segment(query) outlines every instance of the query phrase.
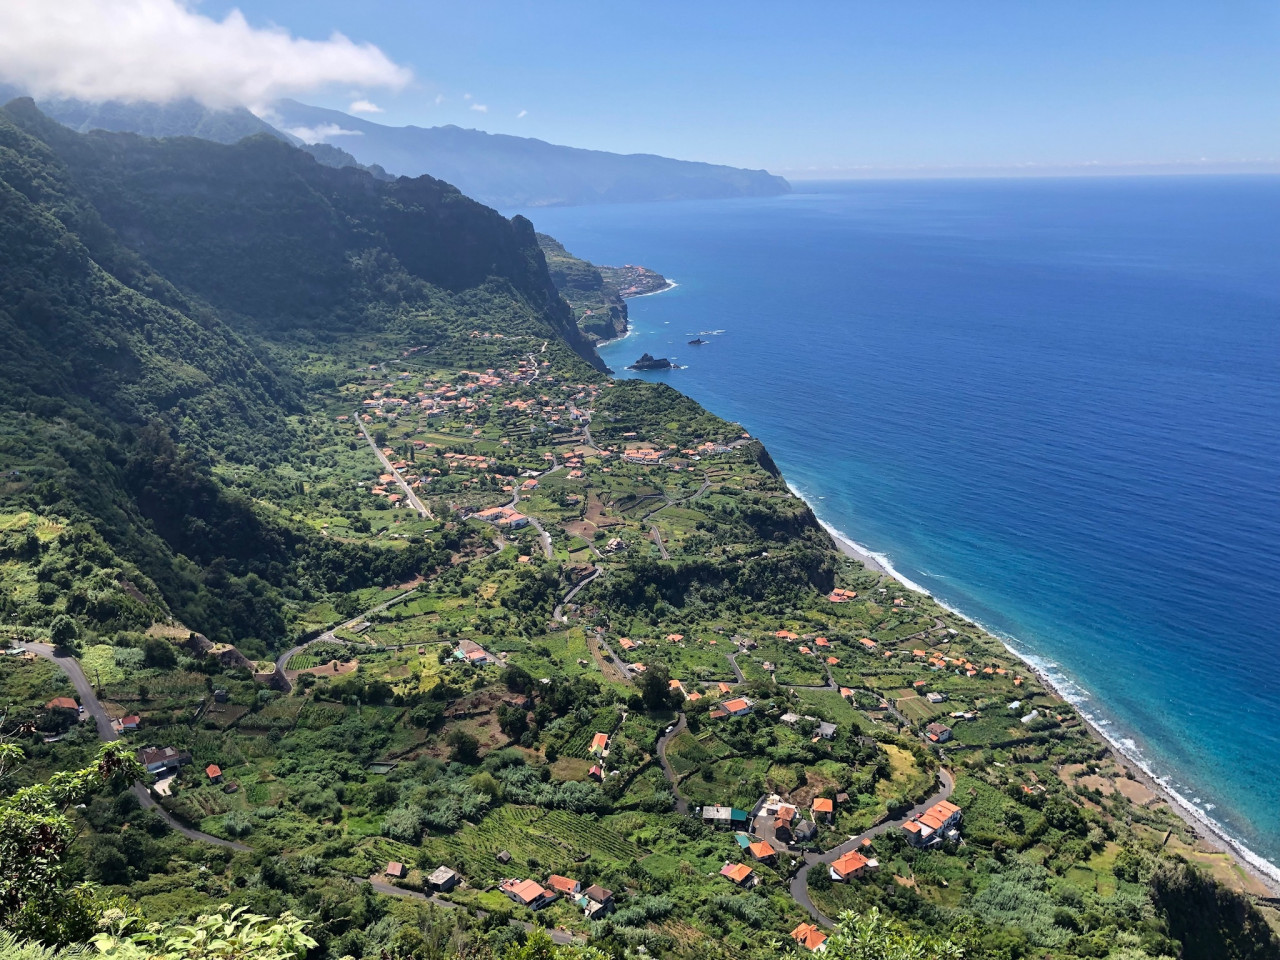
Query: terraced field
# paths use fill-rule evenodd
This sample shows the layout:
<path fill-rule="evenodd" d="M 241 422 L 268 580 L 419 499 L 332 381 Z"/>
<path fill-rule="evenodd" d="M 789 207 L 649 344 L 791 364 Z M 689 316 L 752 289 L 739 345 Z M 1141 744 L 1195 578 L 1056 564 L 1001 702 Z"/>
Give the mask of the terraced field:
<path fill-rule="evenodd" d="M 589 857 L 628 861 L 642 858 L 648 852 L 621 837 L 594 818 L 563 811 L 546 811 L 540 808 L 508 806 L 489 814 L 478 825 L 466 827 L 449 837 L 432 837 L 424 840 L 423 847 L 428 855 L 447 864 L 465 864 L 468 875 L 474 878 L 493 879 L 536 870 L 565 869 Z M 495 855 L 503 849 L 512 854 L 512 862 L 504 865 L 498 863 Z"/>

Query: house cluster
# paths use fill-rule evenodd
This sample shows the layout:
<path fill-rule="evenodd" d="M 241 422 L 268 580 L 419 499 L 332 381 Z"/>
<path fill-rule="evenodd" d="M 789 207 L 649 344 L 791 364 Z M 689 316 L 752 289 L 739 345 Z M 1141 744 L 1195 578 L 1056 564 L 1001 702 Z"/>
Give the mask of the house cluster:
<path fill-rule="evenodd" d="M 536 911 L 563 897 L 570 899 L 581 908 L 588 919 L 598 919 L 611 911 L 614 905 L 614 899 L 612 891 L 595 884 L 583 888 L 580 882 L 566 876 L 551 874 L 545 886 L 532 879 L 504 879 L 499 885 L 499 890 L 515 903 Z"/>
<path fill-rule="evenodd" d="M 922 814 L 906 823 L 903 827 L 909 842 L 916 846 L 925 847 L 936 845 L 946 840 L 954 841 L 959 839 L 959 825 L 962 814 L 961 808 L 943 799 L 932 806 Z"/>
<path fill-rule="evenodd" d="M 505 506 L 495 506 L 477 512 L 471 515 L 477 519 L 510 529 L 520 529 L 530 524 L 530 518 L 511 507 Z"/>
<path fill-rule="evenodd" d="M 732 448 L 724 444 L 712 441 L 706 441 L 692 448 L 684 449 L 680 452 L 696 460 L 700 460 L 702 457 L 723 454 L 732 452 Z"/>
<path fill-rule="evenodd" d="M 647 448 L 626 448 L 623 454 L 623 458 L 626 462 L 644 465 L 656 465 L 661 463 L 667 455 L 667 451 Z"/>
<path fill-rule="evenodd" d="M 798 843 L 806 843 L 812 840 L 817 832 L 817 823 L 803 817 L 796 806 L 784 802 L 776 795 L 768 796 L 757 812 L 754 824 L 754 832 L 761 837 L 773 837 L 777 842 L 787 845 Z"/>

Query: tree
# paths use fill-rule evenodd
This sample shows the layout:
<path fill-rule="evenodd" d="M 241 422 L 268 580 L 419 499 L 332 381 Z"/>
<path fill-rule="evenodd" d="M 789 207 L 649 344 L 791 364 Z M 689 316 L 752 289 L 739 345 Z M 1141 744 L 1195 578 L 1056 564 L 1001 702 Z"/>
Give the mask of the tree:
<path fill-rule="evenodd" d="M 0 925 L 18 936 L 54 946 L 86 941 L 97 926 L 99 911 L 90 886 L 74 883 L 66 862 L 67 851 L 77 831 L 68 814 L 70 807 L 86 801 L 99 786 L 121 787 L 140 777 L 144 771 L 126 744 L 116 743 L 103 745 L 94 764 L 79 770 L 56 773 L 48 782 L 25 787 L 0 800 Z M 0 783 L 22 759 L 22 750 L 12 743 L 0 743 Z"/>
<path fill-rule="evenodd" d="M 650 712 L 654 712 L 669 709 L 671 701 L 670 676 L 669 671 L 665 664 L 654 662 L 648 666 L 645 672 L 640 675 L 638 685 L 643 703 Z"/>
<path fill-rule="evenodd" d="M 446 742 L 450 749 L 450 757 L 452 761 L 468 764 L 474 764 L 478 758 L 479 746 L 479 740 L 474 736 L 461 729 L 455 729 L 449 733 Z"/>
<path fill-rule="evenodd" d="M 138 918 L 122 916 L 114 919 L 112 931 L 94 937 L 93 944 L 104 960 L 151 960 L 155 958 L 181 957 L 185 960 L 299 960 L 318 942 L 303 932 L 311 925 L 286 911 L 276 918 L 246 913 L 244 907 L 232 910 L 230 904 L 222 904 L 220 913 L 200 916 L 193 924 L 150 925 L 138 930 Z"/>
<path fill-rule="evenodd" d="M 148 667 L 164 670 L 170 670 L 176 667 L 178 660 L 176 651 L 171 644 L 158 637 L 149 637 L 144 644 L 144 664 Z"/>
<path fill-rule="evenodd" d="M 50 637 L 55 646 L 64 649 L 73 649 L 80 633 L 75 620 L 65 614 L 60 614 L 53 621 L 50 627 Z"/>
<path fill-rule="evenodd" d="M 841 915 L 836 930 L 827 940 L 825 954 L 828 960 L 961 960 L 963 952 L 959 946 L 948 940 L 918 936 L 911 933 L 901 924 L 880 913 L 878 908 L 874 907 L 862 915 L 847 911 Z"/>

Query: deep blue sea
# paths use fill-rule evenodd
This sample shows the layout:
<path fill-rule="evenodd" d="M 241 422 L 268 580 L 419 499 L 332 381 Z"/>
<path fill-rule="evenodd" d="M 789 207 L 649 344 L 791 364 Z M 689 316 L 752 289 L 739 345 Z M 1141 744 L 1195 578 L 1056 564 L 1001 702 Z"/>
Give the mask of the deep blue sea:
<path fill-rule="evenodd" d="M 831 183 L 799 185 L 790 196 L 770 199 L 551 209 L 527 212 L 538 227 L 595 263 L 643 263 L 678 282 L 670 292 L 630 301 L 633 334 L 600 351 L 619 374 L 645 350 L 688 366 L 656 375 L 763 439 L 790 482 L 828 523 L 887 559 L 898 573 L 1001 635 L 1067 687 L 1084 709 L 1186 798 L 1268 861 L 1280 861 L 1280 456 L 1280 177 L 1106 179 Z M 702 330 L 708 346 L 686 346 Z"/>

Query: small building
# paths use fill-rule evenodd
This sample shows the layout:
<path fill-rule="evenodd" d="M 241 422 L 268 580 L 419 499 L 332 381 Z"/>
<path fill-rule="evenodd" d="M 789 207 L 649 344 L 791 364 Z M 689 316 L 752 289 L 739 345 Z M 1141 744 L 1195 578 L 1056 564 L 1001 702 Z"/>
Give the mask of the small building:
<path fill-rule="evenodd" d="M 934 691 L 930 691 L 924 695 L 927 701 L 932 704 L 938 704 L 943 703 L 946 699 L 946 695 L 940 692 Z"/>
<path fill-rule="evenodd" d="M 735 716 L 742 716 L 751 712 L 752 704 L 748 699 L 740 697 L 726 701 L 722 705 L 724 710 L 729 714 Z"/>
<path fill-rule="evenodd" d="M 744 826 L 748 819 L 748 812 L 727 806 L 715 805 L 709 805 L 702 808 L 701 815 L 703 822 L 713 827 L 732 827 L 736 828 Z"/>
<path fill-rule="evenodd" d="M 609 738 L 607 733 L 599 732 L 594 735 L 589 751 L 593 756 L 602 757 L 607 755 Z"/>
<path fill-rule="evenodd" d="M 528 879 L 519 880 L 509 879 L 502 882 L 499 886 L 500 891 L 515 903 L 536 911 L 548 905 L 558 898 L 553 891 L 544 888 L 535 881 Z"/>
<path fill-rule="evenodd" d="M 430 889 L 443 892 L 453 889 L 460 881 L 458 874 L 442 864 L 427 877 L 427 883 Z"/>
<path fill-rule="evenodd" d="M 868 858 L 858 851 L 854 850 L 844 854 L 831 864 L 830 873 L 832 879 L 842 881 L 863 876 L 866 872 L 871 872 L 878 868 L 878 862 Z"/>
<path fill-rule="evenodd" d="M 169 770 L 177 770 L 180 766 L 191 764 L 191 757 L 188 752 L 169 747 L 159 748 L 149 747 L 142 749 L 139 753 L 139 760 L 150 773 L 158 773 Z"/>
<path fill-rule="evenodd" d="M 944 743 L 949 741 L 952 737 L 952 732 L 951 728 L 939 722 L 935 722 L 929 724 L 926 728 L 925 733 L 926 737 L 930 742 L 937 743 Z"/>
<path fill-rule="evenodd" d="M 75 699 L 68 697 L 59 697 L 49 700 L 45 705 L 45 709 L 53 711 L 60 711 L 72 714 L 78 716 L 81 708 Z"/>
<path fill-rule="evenodd" d="M 592 884 L 583 891 L 583 895 L 589 903 L 594 904 L 597 908 L 612 909 L 614 902 L 614 896 L 612 891 L 595 884 Z"/>
<path fill-rule="evenodd" d="M 749 844 L 747 848 L 753 857 L 759 861 L 767 863 L 773 863 L 776 859 L 776 851 L 768 844 L 761 841 L 754 841 Z"/>
<path fill-rule="evenodd" d="M 205 769 L 206 775 L 211 783 L 221 783 L 223 776 L 222 770 L 219 765 L 210 763 Z"/>
<path fill-rule="evenodd" d="M 783 843 L 791 843 L 793 839 L 793 834 L 791 820 L 778 815 L 774 820 L 773 825 L 773 831 L 776 838 Z"/>
<path fill-rule="evenodd" d="M 504 849 L 498 852 L 495 856 L 497 862 L 504 865 L 510 862 L 512 858 L 510 852 Z"/>
<path fill-rule="evenodd" d="M 117 723 L 119 731 L 135 731 L 139 729 L 140 723 L 140 717 L 137 715 L 132 715 L 121 718 Z"/>
<path fill-rule="evenodd" d="M 800 819 L 792 825 L 793 842 L 799 844 L 808 843 L 813 840 L 817 832 L 817 825 L 811 821 L 804 819 Z"/>
<path fill-rule="evenodd" d="M 223 688 L 216 688 L 213 692 L 214 701 L 218 703 L 225 703 L 229 700 L 229 695 L 227 690 Z"/>
<path fill-rule="evenodd" d="M 825 721 L 819 721 L 816 728 L 816 732 L 819 737 L 826 740 L 830 740 L 835 737 L 837 730 L 837 726 L 833 723 Z"/>
<path fill-rule="evenodd" d="M 470 639 L 463 639 L 454 653 L 455 657 L 464 662 L 479 666 L 497 663 L 497 659 L 491 656 L 481 645 Z"/>
<path fill-rule="evenodd" d="M 384 871 L 385 875 L 394 879 L 403 879 L 407 874 L 407 867 L 402 863 L 393 861 L 388 863 Z"/>
<path fill-rule="evenodd" d="M 752 885 L 755 879 L 754 870 L 745 864 L 733 864 L 726 862 L 719 873 L 729 879 L 736 885 L 740 887 L 748 887 Z"/>
<path fill-rule="evenodd" d="M 821 797 L 815 797 L 812 804 L 812 810 L 815 820 L 821 815 L 830 823 L 834 813 L 834 803 L 832 799 Z"/>
<path fill-rule="evenodd" d="M 827 936 L 817 925 L 805 922 L 799 925 L 790 934 L 791 938 L 805 948 L 813 952 L 825 951 Z"/>
<path fill-rule="evenodd" d="M 944 800 L 933 805 L 923 814 L 904 824 L 903 828 L 911 845 L 926 847 L 940 843 L 945 839 L 956 840 L 959 836 L 958 826 L 962 815 L 961 808 Z"/>
<path fill-rule="evenodd" d="M 581 890 L 581 883 L 565 876 L 552 874 L 548 877 L 547 886 L 558 893 L 570 896 L 576 896 Z"/>
<path fill-rule="evenodd" d="M 595 764 L 590 769 L 588 773 L 589 777 L 599 782 L 602 782 L 604 777 L 604 770 L 599 764 Z"/>

